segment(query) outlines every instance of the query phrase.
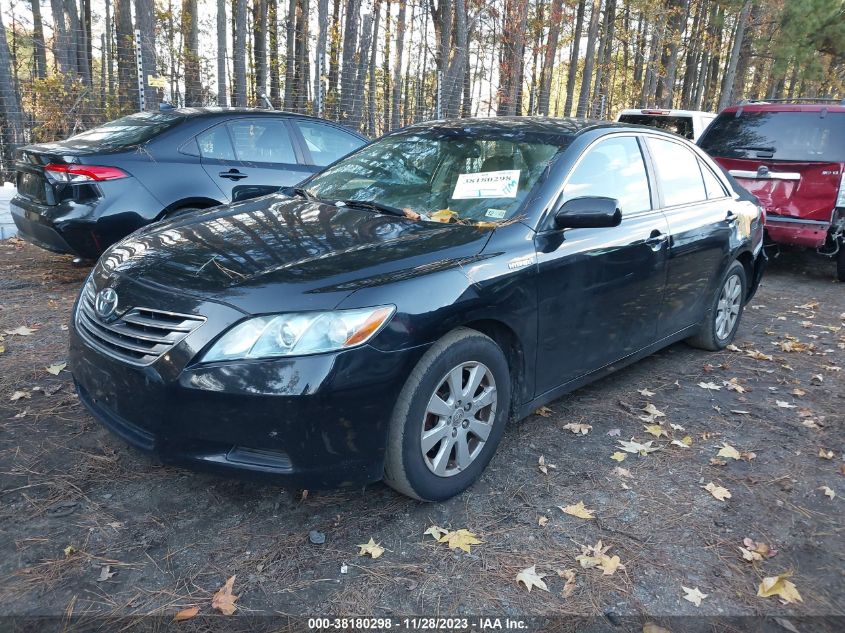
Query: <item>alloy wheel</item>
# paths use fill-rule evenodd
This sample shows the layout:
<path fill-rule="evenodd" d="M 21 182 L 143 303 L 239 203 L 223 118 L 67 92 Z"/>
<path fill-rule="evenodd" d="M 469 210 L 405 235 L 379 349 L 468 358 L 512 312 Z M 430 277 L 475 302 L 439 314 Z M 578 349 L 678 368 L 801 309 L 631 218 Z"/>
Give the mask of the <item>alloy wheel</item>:
<path fill-rule="evenodd" d="M 722 288 L 717 306 L 715 320 L 715 328 L 716 336 L 721 340 L 726 339 L 733 330 L 739 315 L 741 304 L 742 284 L 738 275 L 734 274 L 727 278 Z"/>
<path fill-rule="evenodd" d="M 431 472 L 438 476 L 449 477 L 466 470 L 481 452 L 493 427 L 496 415 L 497 395 L 495 380 L 489 368 L 482 363 L 473 361 L 459 364 L 448 372 L 438 383 L 428 402 L 424 416 L 421 435 L 421 448 L 424 461 Z"/>

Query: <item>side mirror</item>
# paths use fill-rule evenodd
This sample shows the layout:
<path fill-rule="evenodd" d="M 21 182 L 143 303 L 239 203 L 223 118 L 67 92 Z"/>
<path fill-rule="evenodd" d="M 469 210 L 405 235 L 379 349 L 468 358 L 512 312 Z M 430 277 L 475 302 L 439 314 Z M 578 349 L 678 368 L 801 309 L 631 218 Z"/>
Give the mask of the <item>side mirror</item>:
<path fill-rule="evenodd" d="M 613 198 L 594 196 L 569 199 L 554 213 L 554 223 L 556 228 L 590 228 L 613 227 L 620 225 L 622 218 L 618 200 Z"/>

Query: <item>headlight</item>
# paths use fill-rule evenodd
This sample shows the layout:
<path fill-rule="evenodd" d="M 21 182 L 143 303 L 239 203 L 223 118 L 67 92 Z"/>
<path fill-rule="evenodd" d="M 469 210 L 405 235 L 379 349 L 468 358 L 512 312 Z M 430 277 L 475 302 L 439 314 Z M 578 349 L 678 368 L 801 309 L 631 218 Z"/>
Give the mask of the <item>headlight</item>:
<path fill-rule="evenodd" d="M 379 306 L 379 307 L 321 312 L 305 312 L 255 317 L 242 322 L 223 335 L 203 356 L 202 361 L 206 362 L 226 360 L 294 356 L 341 350 L 365 343 L 388 321 L 395 311 L 395 306 Z"/>

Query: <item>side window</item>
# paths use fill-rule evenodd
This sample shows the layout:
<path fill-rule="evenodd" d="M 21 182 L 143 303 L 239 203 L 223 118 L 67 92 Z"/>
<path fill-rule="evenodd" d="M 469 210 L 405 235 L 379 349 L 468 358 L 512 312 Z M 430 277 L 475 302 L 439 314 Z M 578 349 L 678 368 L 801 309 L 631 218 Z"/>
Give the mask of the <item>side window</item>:
<path fill-rule="evenodd" d="M 259 120 L 255 119 L 234 121 L 228 124 L 233 139 L 235 154 L 239 161 L 246 162 L 280 163 L 293 164 L 297 163 L 296 157 L 287 127 L 283 120 L 266 118 Z"/>
<path fill-rule="evenodd" d="M 299 120 L 295 122 L 303 137 L 316 166 L 326 166 L 363 145 L 364 141 L 353 135 L 332 126 L 316 122 Z"/>
<path fill-rule="evenodd" d="M 571 174 L 563 192 L 562 201 L 588 196 L 600 196 L 616 198 L 619 202 L 623 214 L 652 209 L 648 180 L 640 147 L 635 137 L 628 136 L 608 139 L 601 142 L 589 150 Z"/>
<path fill-rule="evenodd" d="M 723 185 L 722 184 L 713 172 L 706 164 L 699 160 L 699 166 L 701 170 L 704 182 L 707 198 L 712 199 L 722 198 L 728 195 Z"/>
<path fill-rule="evenodd" d="M 655 166 L 665 206 L 671 206 L 694 203 L 706 200 L 707 196 L 698 158 L 691 151 L 680 144 L 671 141 L 649 137 L 647 141 Z"/>
<path fill-rule="evenodd" d="M 198 135 L 196 139 L 200 154 L 204 158 L 233 161 L 235 160 L 235 156 L 225 124 L 221 124 Z"/>

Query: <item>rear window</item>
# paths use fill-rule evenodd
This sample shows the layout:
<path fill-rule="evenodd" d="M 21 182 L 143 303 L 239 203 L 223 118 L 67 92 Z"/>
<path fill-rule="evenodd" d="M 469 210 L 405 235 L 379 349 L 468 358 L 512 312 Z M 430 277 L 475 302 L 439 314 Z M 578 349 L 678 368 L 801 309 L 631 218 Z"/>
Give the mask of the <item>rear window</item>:
<path fill-rule="evenodd" d="M 81 148 L 100 149 L 117 149 L 137 145 L 145 142 L 185 120 L 183 115 L 172 113 L 164 113 L 144 112 L 123 117 L 69 138 L 63 144 Z"/>
<path fill-rule="evenodd" d="M 845 113 L 817 112 L 742 112 L 738 117 L 734 112 L 720 114 L 699 141 L 700 148 L 712 155 L 727 158 L 742 158 L 808 162 L 840 162 L 845 160 Z"/>
<path fill-rule="evenodd" d="M 619 118 L 619 122 L 655 127 L 664 130 L 675 133 L 693 141 L 694 137 L 694 130 L 692 117 L 688 116 L 674 116 L 654 115 L 632 114 L 622 114 Z"/>

